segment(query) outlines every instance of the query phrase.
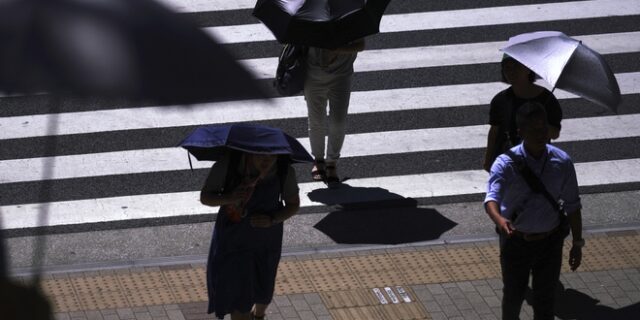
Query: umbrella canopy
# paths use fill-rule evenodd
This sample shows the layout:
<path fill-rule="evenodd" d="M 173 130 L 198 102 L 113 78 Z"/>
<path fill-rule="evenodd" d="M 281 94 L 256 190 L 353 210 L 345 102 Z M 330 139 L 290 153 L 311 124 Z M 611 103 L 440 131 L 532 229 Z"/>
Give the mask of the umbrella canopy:
<path fill-rule="evenodd" d="M 325 48 L 335 48 L 372 34 L 378 33 L 381 18 L 390 0 L 258 0 L 254 9 L 253 14 L 265 24 L 273 33 L 279 42 L 286 43 L 300 44 Z"/>
<path fill-rule="evenodd" d="M 67 0 L 5 0 L 0 5 L 0 90 L 12 93 L 48 92 L 101 97 L 112 97 L 146 101 L 159 104 L 187 104 L 212 101 L 266 97 L 259 89 L 252 75 L 235 61 L 233 57 L 204 32 L 185 19 L 151 0 L 121 0 L 99 1 Z"/>
<path fill-rule="evenodd" d="M 597 104 L 608 107 L 615 111 L 621 100 L 620 91 L 617 81 L 610 68 L 602 56 L 579 41 L 571 38 L 560 32 L 554 30 L 521 34 L 510 38 L 506 46 L 500 50 L 520 62 L 554 87 L 573 93 Z"/>
<path fill-rule="evenodd" d="M 204 160 L 217 161 L 226 153 L 227 149 L 231 149 L 250 153 L 263 154 L 289 155 L 292 162 L 313 162 L 313 158 L 297 140 L 279 129 L 265 126 L 248 124 L 231 124 L 233 125 L 213 126 L 207 126 L 198 128 L 181 142 L 179 145 L 187 150 L 199 160 Z"/>

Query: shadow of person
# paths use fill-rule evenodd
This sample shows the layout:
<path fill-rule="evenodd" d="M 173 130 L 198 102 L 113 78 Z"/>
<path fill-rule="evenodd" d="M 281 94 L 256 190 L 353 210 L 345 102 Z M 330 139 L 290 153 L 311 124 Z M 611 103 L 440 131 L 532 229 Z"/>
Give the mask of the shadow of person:
<path fill-rule="evenodd" d="M 599 304 L 599 300 L 592 297 L 587 294 L 571 288 L 565 288 L 563 284 L 559 281 L 556 288 L 556 300 L 554 313 L 557 318 L 561 319 L 592 320 L 599 320 L 603 319 L 610 320 L 620 320 L 637 319 L 640 314 L 640 303 L 633 304 L 619 309 L 615 309 L 608 306 Z M 526 296 L 527 303 L 531 305 L 532 301 L 531 290 L 528 290 Z"/>
<path fill-rule="evenodd" d="M 336 210 L 331 212 L 314 226 L 337 243 L 346 244 L 396 244 L 427 241 L 437 239 L 444 233 L 458 224 L 445 217 L 435 210 L 428 208 L 418 208 L 416 199 L 406 198 L 382 188 L 373 188 L 353 187 L 343 183 L 339 189 L 318 189 L 309 193 L 308 197 L 313 201 L 336 206 Z"/>

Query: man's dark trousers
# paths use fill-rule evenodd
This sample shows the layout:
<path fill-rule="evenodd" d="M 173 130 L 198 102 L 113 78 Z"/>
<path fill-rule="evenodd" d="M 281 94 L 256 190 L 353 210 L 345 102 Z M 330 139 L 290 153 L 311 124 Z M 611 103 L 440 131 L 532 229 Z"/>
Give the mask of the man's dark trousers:
<path fill-rule="evenodd" d="M 562 250 L 565 233 L 558 231 L 544 239 L 533 241 L 527 241 L 520 237 L 514 236 L 507 238 L 502 235 L 500 236 L 501 250 L 500 254 L 503 280 L 502 320 L 519 320 L 519 315 L 528 285 L 530 272 L 532 279 L 534 320 L 554 319 L 555 290 L 560 274 L 562 259 Z"/>

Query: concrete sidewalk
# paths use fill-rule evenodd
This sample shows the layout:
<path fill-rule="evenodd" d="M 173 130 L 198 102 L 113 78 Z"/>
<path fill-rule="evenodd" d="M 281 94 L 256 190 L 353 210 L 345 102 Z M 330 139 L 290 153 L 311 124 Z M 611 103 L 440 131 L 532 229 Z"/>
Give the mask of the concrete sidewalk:
<path fill-rule="evenodd" d="M 493 240 L 457 244 L 405 246 L 371 250 L 354 249 L 308 254 L 287 254 L 282 259 L 277 280 L 276 296 L 268 311 L 268 320 L 293 319 L 334 319 L 338 320 L 373 319 L 499 319 L 502 284 L 500 278 L 497 242 Z M 198 263 L 132 268 L 120 268 L 92 271 L 58 272 L 47 274 L 43 281 L 43 287 L 54 306 L 56 319 L 92 320 L 147 319 L 180 320 L 215 319 L 206 313 L 205 265 Z M 557 313 L 559 319 L 632 319 L 640 313 L 640 230 L 614 232 L 588 233 L 583 262 L 578 272 L 568 271 L 564 257 Z M 532 319 L 532 310 L 526 302 L 522 312 L 522 319 Z M 568 253 L 569 246 L 565 244 L 565 257 Z"/>

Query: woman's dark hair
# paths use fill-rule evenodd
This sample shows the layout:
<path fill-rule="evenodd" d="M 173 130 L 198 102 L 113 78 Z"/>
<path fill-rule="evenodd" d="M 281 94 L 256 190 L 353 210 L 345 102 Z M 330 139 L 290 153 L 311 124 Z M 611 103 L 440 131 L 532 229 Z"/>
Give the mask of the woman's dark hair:
<path fill-rule="evenodd" d="M 507 83 L 509 83 L 506 78 L 504 74 L 504 71 L 506 63 L 511 62 L 517 63 L 518 64 L 522 64 L 513 58 L 509 57 L 505 57 L 501 62 L 501 78 L 502 82 Z M 529 82 L 533 83 L 535 80 L 536 74 L 532 71 L 530 69 L 529 78 Z"/>

